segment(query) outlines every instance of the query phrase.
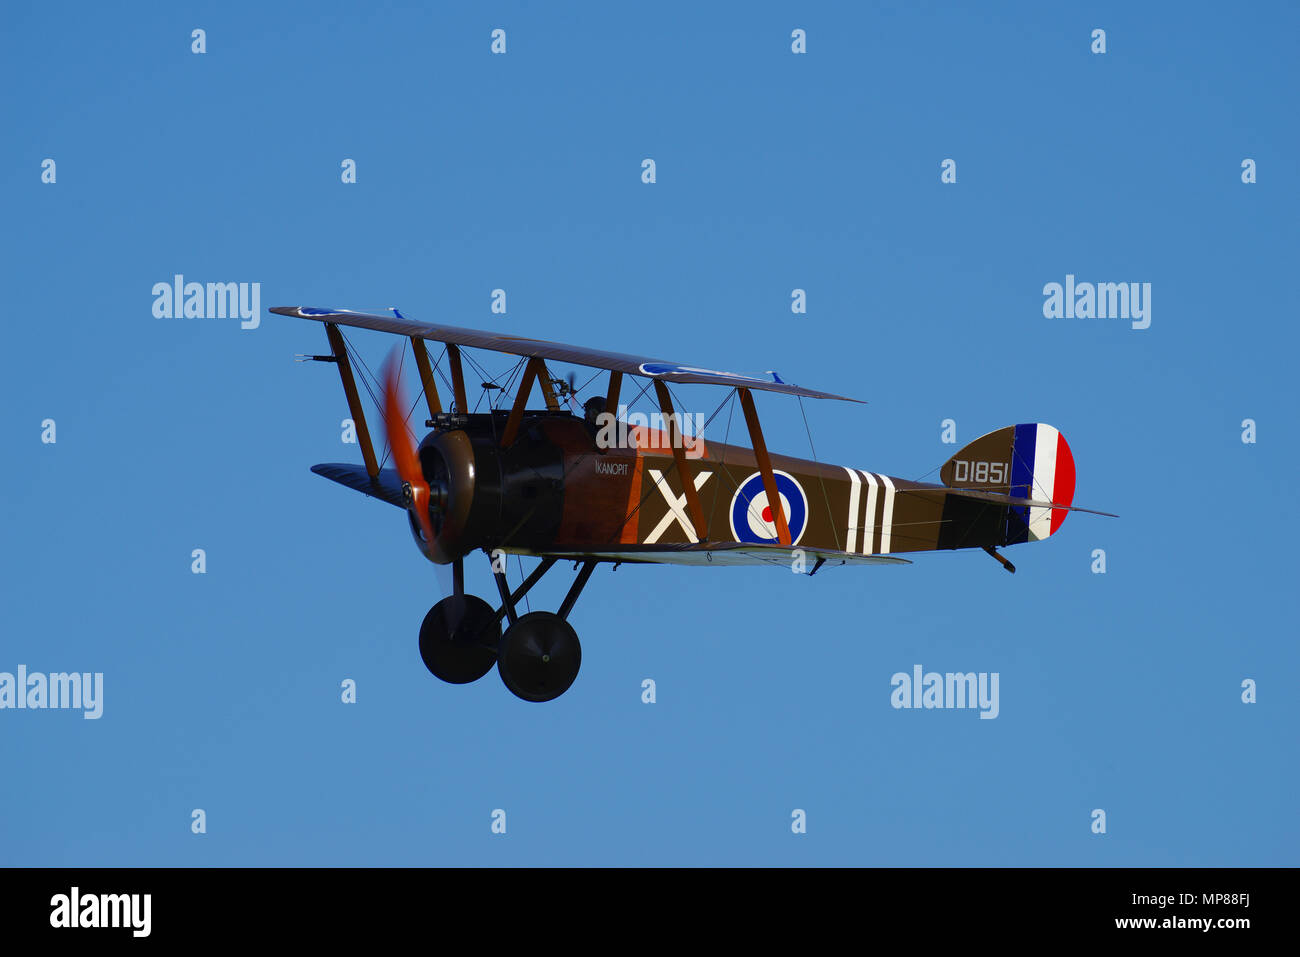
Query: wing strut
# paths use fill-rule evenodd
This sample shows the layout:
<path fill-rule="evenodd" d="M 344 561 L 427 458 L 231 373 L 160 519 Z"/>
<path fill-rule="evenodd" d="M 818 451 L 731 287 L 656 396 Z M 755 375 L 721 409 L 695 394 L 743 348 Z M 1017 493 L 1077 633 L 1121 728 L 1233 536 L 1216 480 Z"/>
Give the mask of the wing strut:
<path fill-rule="evenodd" d="M 560 407 L 550 376 L 543 362 L 539 359 L 540 367 L 537 374 L 538 382 L 541 388 L 548 411 L 558 411 Z"/>
<path fill-rule="evenodd" d="M 609 385 L 606 400 L 605 412 L 611 415 L 616 415 L 623 373 L 614 369 L 610 373 Z"/>
<path fill-rule="evenodd" d="M 410 339 L 426 397 L 429 411 L 431 417 L 438 415 L 442 410 L 435 380 L 430 366 L 424 338 L 411 335 Z"/>
<path fill-rule="evenodd" d="M 528 358 L 523 376 L 516 391 L 515 399 L 500 441 L 500 448 L 508 448 L 515 440 L 531 392 L 534 379 L 545 377 L 546 372 L 543 362 L 539 357 Z"/>
<path fill-rule="evenodd" d="M 340 375 L 368 475 L 373 480 L 379 474 L 379 469 L 366 423 L 363 410 L 356 387 L 346 347 L 336 325 L 332 323 L 325 323 L 326 331 Z"/>
<path fill-rule="evenodd" d="M 673 408 L 667 386 L 661 379 L 653 379 L 661 410 L 669 433 L 669 440 L 677 470 L 680 475 L 690 514 L 697 538 L 701 542 L 708 542 L 707 528 L 693 474 L 686 460 L 683 440 L 679 422 Z"/>
<path fill-rule="evenodd" d="M 448 342 L 446 347 L 453 386 L 454 398 L 457 413 L 464 414 L 468 412 L 466 393 L 459 346 Z"/>
<path fill-rule="evenodd" d="M 753 449 L 762 479 L 767 501 L 773 515 L 780 545 L 788 547 L 793 543 L 777 488 L 770 458 L 767 450 L 750 390 L 745 387 L 738 390 Z"/>

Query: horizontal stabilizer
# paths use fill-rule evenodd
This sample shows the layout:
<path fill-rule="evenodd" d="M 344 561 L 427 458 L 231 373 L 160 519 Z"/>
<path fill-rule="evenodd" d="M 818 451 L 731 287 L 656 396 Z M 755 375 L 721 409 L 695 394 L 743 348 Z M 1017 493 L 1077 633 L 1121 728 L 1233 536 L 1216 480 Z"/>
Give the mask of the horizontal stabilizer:
<path fill-rule="evenodd" d="M 971 498 L 1019 507 L 1033 507 L 1065 512 L 1080 512 L 1108 517 L 1119 518 L 1117 514 L 1070 505 L 989 492 L 961 488 L 952 490 L 952 493 Z"/>

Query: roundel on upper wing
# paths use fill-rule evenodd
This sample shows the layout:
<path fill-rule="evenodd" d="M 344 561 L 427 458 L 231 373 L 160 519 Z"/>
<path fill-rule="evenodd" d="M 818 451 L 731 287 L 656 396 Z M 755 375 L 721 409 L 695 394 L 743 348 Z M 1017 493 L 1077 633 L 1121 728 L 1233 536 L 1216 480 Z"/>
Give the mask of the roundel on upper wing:
<path fill-rule="evenodd" d="M 733 497 L 730 509 L 731 530 L 736 541 L 764 544 L 778 544 L 775 515 L 771 509 L 760 472 L 754 472 L 740 485 Z M 798 543 L 807 526 L 808 506 L 806 495 L 798 482 L 788 473 L 774 470 L 774 478 L 781 506 L 789 528 L 792 544 Z"/>

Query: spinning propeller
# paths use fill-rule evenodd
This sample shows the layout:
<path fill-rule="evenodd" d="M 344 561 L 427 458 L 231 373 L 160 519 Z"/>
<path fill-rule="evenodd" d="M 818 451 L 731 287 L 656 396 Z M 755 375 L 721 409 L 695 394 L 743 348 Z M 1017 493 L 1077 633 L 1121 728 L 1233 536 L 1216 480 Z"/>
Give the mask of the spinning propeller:
<path fill-rule="evenodd" d="M 408 508 L 414 515 L 424 536 L 426 552 L 433 545 L 435 538 L 430 510 L 444 508 L 446 501 L 446 489 L 440 483 L 432 487 L 424 474 L 414 440 L 407 426 L 401 395 L 400 374 L 396 357 L 399 350 L 395 349 L 385 361 L 382 371 L 384 408 L 383 415 L 389 444 L 392 451 L 395 466 L 401 479 Z"/>
<path fill-rule="evenodd" d="M 574 371 L 569 371 L 564 381 L 552 380 L 556 385 L 561 398 L 566 401 L 575 414 L 582 416 L 582 411 L 577 402 L 576 378 Z"/>

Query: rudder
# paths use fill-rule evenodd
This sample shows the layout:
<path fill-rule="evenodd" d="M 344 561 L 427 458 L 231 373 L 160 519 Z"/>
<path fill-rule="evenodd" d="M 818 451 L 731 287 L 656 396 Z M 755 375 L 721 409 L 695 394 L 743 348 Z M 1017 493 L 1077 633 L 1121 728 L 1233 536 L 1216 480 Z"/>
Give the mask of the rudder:
<path fill-rule="evenodd" d="M 983 435 L 962 448 L 941 469 L 940 478 L 944 485 L 954 489 L 971 489 L 1066 505 L 1072 504 L 1075 485 L 1075 466 L 1072 453 L 1063 435 L 1054 427 L 1041 423 L 1026 423 L 1007 427 Z M 1009 506 L 1003 545 L 1045 539 L 1058 530 L 1067 514 L 1066 510 L 1035 506 Z"/>

